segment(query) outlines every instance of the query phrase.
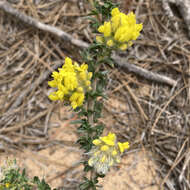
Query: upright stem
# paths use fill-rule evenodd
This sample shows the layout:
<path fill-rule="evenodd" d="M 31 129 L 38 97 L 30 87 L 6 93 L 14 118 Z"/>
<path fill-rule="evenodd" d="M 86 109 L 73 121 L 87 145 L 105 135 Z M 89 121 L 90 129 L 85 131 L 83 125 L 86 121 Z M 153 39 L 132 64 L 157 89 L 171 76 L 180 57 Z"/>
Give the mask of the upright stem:
<path fill-rule="evenodd" d="M 94 110 L 96 99 L 92 97 L 91 98 L 90 96 L 89 101 L 87 105 L 87 111 L 90 110 L 92 112 L 88 118 L 88 121 L 90 125 L 92 128 L 95 127 L 94 124 Z M 96 91 L 98 80 L 97 78 L 94 78 L 94 81 L 92 83 L 92 91 L 95 92 L 96 92 Z M 96 172 L 93 170 L 91 170 L 90 173 L 90 180 L 92 181 L 96 176 Z M 94 74 L 99 72 L 101 65 L 102 64 L 97 64 L 99 65 L 93 65 L 96 67 L 95 70 Z M 90 5 L 91 3 L 92 8 L 94 8 L 94 0 L 89 0 Z M 101 21 L 100 15 L 97 15 L 97 19 L 98 19 L 100 23 Z M 91 135 L 92 138 L 94 135 L 94 131 Z M 93 190 L 93 187 L 89 188 Z M 98 63 L 98 60 L 97 61 Z"/>
<path fill-rule="evenodd" d="M 95 103 L 95 100 L 92 98 L 91 97 L 88 103 L 88 107 L 90 111 L 93 111 Z M 94 124 L 94 116 L 95 115 L 91 114 L 88 119 L 89 121 L 89 123 L 92 127 Z M 92 84 L 92 90 L 93 92 L 96 91 L 97 83 L 97 78 L 95 78 Z M 96 74 L 99 70 L 101 65 L 99 64 L 96 69 L 95 72 Z"/>
<path fill-rule="evenodd" d="M 94 108 L 95 104 L 95 101 L 91 96 L 90 99 L 88 103 L 88 109 L 93 112 L 90 116 L 89 116 L 88 120 L 91 127 L 94 127 L 94 111 L 93 113 Z M 93 92 L 96 91 L 97 82 L 97 78 L 95 78 L 92 84 L 92 88 Z M 91 181 L 95 178 L 96 174 L 94 170 L 91 170 L 90 173 L 90 179 Z M 100 68 L 100 64 L 99 64 L 96 69 L 95 72 L 96 73 L 98 72 Z M 92 138 L 94 134 L 92 132 L 91 136 Z M 92 187 L 91 189 L 93 189 Z"/>

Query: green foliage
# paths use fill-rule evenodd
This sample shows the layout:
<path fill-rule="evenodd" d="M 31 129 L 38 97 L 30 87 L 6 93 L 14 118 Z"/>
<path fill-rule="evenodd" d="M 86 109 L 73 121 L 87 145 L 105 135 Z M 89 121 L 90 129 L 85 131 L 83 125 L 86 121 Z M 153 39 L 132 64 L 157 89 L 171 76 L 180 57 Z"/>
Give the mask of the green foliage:
<path fill-rule="evenodd" d="M 84 166 L 84 171 L 86 172 L 90 172 L 88 171 L 93 170 L 93 167 L 89 166 L 87 161 L 85 161 L 83 162 Z"/>
<path fill-rule="evenodd" d="M 50 186 L 46 183 L 44 179 L 40 180 L 36 175 L 32 180 L 27 177 L 25 169 L 21 172 L 19 168 L 11 168 L 13 169 L 6 168 L 8 169 L 4 168 L 5 172 L 3 178 L 0 182 L 0 190 L 31 190 L 35 189 L 40 190 L 51 190 Z M 55 188 L 54 190 L 56 190 Z"/>
<path fill-rule="evenodd" d="M 98 177 L 100 176 L 96 176 L 93 180 L 89 180 L 88 178 L 84 178 L 84 181 L 81 185 L 80 183 L 79 189 L 81 190 L 85 190 L 89 189 L 96 190 L 97 188 L 96 189 L 97 185 L 96 185 L 98 182 Z"/>
<path fill-rule="evenodd" d="M 27 190 L 31 190 L 32 188 L 33 187 L 29 184 L 28 183 L 28 179 L 26 175 L 25 171 L 24 169 L 21 173 L 20 170 L 21 169 L 12 169 L 8 170 L 5 174 L 4 179 L 0 182 L 2 185 L 1 184 L 0 189 L 5 190 L 3 189 L 18 190 L 22 190 L 20 189 Z"/>
<path fill-rule="evenodd" d="M 46 183 L 44 179 L 41 180 L 41 182 L 39 178 L 35 176 L 33 180 L 33 183 L 36 184 L 38 189 L 41 190 L 51 190 L 50 186 Z"/>
<path fill-rule="evenodd" d="M 105 20 L 109 19 L 111 15 L 110 14 L 112 9 L 116 7 L 118 7 L 119 3 L 114 3 L 109 0 L 103 0 L 100 4 L 99 1 L 95 0 L 93 1 L 94 3 L 93 8 L 89 14 L 88 15 L 87 19 L 90 20 L 90 26 L 93 32 L 96 33 L 97 33 L 98 28 Z M 91 17 L 94 16 L 96 17 Z M 100 19 L 101 16 L 101 21 Z"/>
<path fill-rule="evenodd" d="M 78 144 L 80 144 L 81 148 L 85 150 L 85 152 L 89 152 L 91 150 L 92 146 L 92 138 L 89 136 L 81 136 L 77 141 Z"/>
<path fill-rule="evenodd" d="M 100 3 L 99 1 L 95 0 L 94 1 L 94 8 L 91 12 L 90 15 L 94 15 L 97 16 L 101 15 L 102 16 L 102 20 L 104 21 L 110 18 L 110 14 L 112 9 L 116 7 L 118 7 L 119 4 L 117 3 L 113 3 L 112 1 L 108 0 L 104 0 Z"/>

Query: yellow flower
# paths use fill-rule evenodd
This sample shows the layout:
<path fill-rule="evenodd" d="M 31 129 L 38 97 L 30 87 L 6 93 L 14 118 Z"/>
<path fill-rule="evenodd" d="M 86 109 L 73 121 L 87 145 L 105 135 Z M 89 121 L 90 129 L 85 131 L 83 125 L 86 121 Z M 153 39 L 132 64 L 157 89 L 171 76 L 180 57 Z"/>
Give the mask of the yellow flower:
<path fill-rule="evenodd" d="M 110 148 L 106 145 L 102 145 L 104 146 L 101 146 L 101 151 L 106 151 Z"/>
<path fill-rule="evenodd" d="M 104 22 L 104 25 L 101 25 L 98 29 L 98 30 L 100 33 L 104 33 L 105 38 L 106 37 L 109 37 L 111 34 L 111 23 L 109 22 Z"/>
<path fill-rule="evenodd" d="M 108 40 L 107 43 L 108 46 L 111 47 L 115 44 L 114 43 L 113 40 Z"/>
<path fill-rule="evenodd" d="M 101 137 L 100 136 L 100 140 L 101 140 L 106 144 L 112 146 L 116 145 L 115 144 L 115 140 L 116 138 L 115 134 L 111 133 L 110 132 L 107 136 Z"/>
<path fill-rule="evenodd" d="M 93 139 L 93 144 L 96 145 L 100 145 L 101 144 L 101 140 L 97 139 L 95 139 L 94 141 Z"/>
<path fill-rule="evenodd" d="M 82 106 L 85 98 L 85 93 L 90 90 L 91 90 L 91 81 L 92 73 L 88 71 L 88 65 L 83 63 L 80 67 L 78 63 L 74 62 L 68 57 L 66 57 L 65 62 L 66 63 L 62 66 L 63 67 L 58 69 L 58 73 L 56 70 L 52 74 L 53 80 L 48 82 L 48 85 L 53 88 L 57 88 L 57 90 L 53 92 L 49 95 L 49 98 L 53 101 L 61 100 L 62 101 L 70 102 L 71 105 L 74 110 L 78 107 Z"/>
<path fill-rule="evenodd" d="M 10 187 L 10 183 L 6 183 L 5 186 L 7 188 L 9 188 Z"/>
<path fill-rule="evenodd" d="M 96 36 L 96 41 L 100 43 L 103 43 L 103 37 L 100 36 Z"/>
<path fill-rule="evenodd" d="M 137 39 L 138 38 L 143 27 L 142 23 L 140 24 L 136 24 L 136 17 L 133 12 L 131 12 L 128 14 L 127 15 L 121 12 L 120 12 L 118 8 L 114 8 L 111 13 L 111 17 L 110 21 L 106 22 L 98 28 L 98 31 L 104 35 L 102 36 L 97 36 L 96 38 L 97 42 L 101 43 L 105 43 L 104 42 L 108 45 L 106 46 L 118 48 L 121 50 L 126 50 L 127 48 L 128 47 L 132 45 L 132 41 Z"/>
<path fill-rule="evenodd" d="M 124 150 L 129 148 L 129 144 L 128 142 L 120 143 L 122 142 L 117 142 L 116 135 L 113 133 L 109 133 L 107 136 L 101 137 L 98 139 L 93 140 L 93 144 L 95 145 L 89 153 L 90 157 L 89 161 L 88 159 L 88 164 L 93 167 L 94 167 L 97 173 L 99 173 L 106 174 L 111 166 L 120 162 L 121 158 L 121 154 L 125 151 Z"/>
<path fill-rule="evenodd" d="M 127 150 L 129 147 L 129 143 L 128 142 L 122 143 L 118 142 L 119 149 L 122 154 L 126 148 Z"/>

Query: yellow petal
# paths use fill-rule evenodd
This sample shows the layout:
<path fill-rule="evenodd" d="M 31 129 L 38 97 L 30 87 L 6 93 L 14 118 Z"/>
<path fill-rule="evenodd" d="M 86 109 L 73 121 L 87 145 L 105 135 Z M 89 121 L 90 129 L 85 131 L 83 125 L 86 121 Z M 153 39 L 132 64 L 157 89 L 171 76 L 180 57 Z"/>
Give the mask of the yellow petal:
<path fill-rule="evenodd" d="M 98 29 L 98 30 L 100 33 L 104 33 L 104 25 L 101 25 Z"/>
<path fill-rule="evenodd" d="M 126 148 L 127 150 L 129 147 L 129 142 L 122 143 L 118 142 L 119 149 L 122 154 Z"/>
<path fill-rule="evenodd" d="M 107 145 L 103 145 L 102 147 L 101 145 L 101 151 L 105 151 L 109 150 L 109 147 Z"/>
<path fill-rule="evenodd" d="M 129 147 L 129 142 L 124 142 L 123 144 L 122 142 L 124 149 L 129 149 L 130 145 Z"/>
<path fill-rule="evenodd" d="M 116 156 L 118 154 L 116 150 L 113 150 L 112 153 L 113 156 Z"/>
<path fill-rule="evenodd" d="M 118 8 L 114 8 L 113 10 L 112 8 L 111 15 L 113 16 L 118 15 L 120 12 Z"/>
<path fill-rule="evenodd" d="M 72 65 L 72 59 L 68 57 L 66 57 L 65 60 L 65 64 L 68 65 Z"/>
<path fill-rule="evenodd" d="M 123 44 L 119 46 L 119 49 L 124 51 L 125 50 L 127 49 L 127 44 Z"/>
<path fill-rule="evenodd" d="M 87 79 L 88 77 L 89 81 L 92 77 L 92 72 L 89 72 L 88 75 Z"/>
<path fill-rule="evenodd" d="M 100 36 L 96 36 L 96 41 L 100 43 L 103 43 L 103 37 Z"/>
<path fill-rule="evenodd" d="M 101 144 L 101 141 L 98 139 L 96 139 L 91 142 L 95 145 L 96 145 L 96 146 Z"/>
<path fill-rule="evenodd" d="M 91 84 L 91 82 L 90 81 L 86 81 L 85 84 L 86 86 L 90 86 Z"/>
<path fill-rule="evenodd" d="M 111 47 L 115 44 L 114 43 L 113 40 L 108 40 L 107 43 L 108 46 Z"/>
<path fill-rule="evenodd" d="M 115 141 L 116 137 L 114 133 L 109 132 L 108 136 L 107 136 L 110 140 Z"/>
<path fill-rule="evenodd" d="M 57 82 L 54 80 L 50 81 L 48 81 L 48 84 L 49 86 L 55 88 L 53 87 L 57 87 Z"/>
<path fill-rule="evenodd" d="M 106 160 L 106 156 L 104 154 L 101 159 L 101 162 L 105 162 Z"/>
<path fill-rule="evenodd" d="M 82 87 L 78 87 L 77 90 L 77 91 L 81 93 L 82 92 L 84 92 Z"/>
<path fill-rule="evenodd" d="M 91 158 L 88 160 L 88 164 L 89 166 L 93 166 L 93 158 Z"/>
<path fill-rule="evenodd" d="M 72 108 L 75 109 L 77 108 L 77 104 L 76 101 L 72 101 L 71 104 Z"/>
<path fill-rule="evenodd" d="M 56 92 L 51 93 L 49 96 L 48 96 L 50 100 L 55 101 L 59 100 L 58 96 L 54 93 Z"/>
<path fill-rule="evenodd" d="M 104 35 L 105 37 L 109 37 L 111 34 L 111 23 L 109 22 L 105 22 L 104 25 Z"/>

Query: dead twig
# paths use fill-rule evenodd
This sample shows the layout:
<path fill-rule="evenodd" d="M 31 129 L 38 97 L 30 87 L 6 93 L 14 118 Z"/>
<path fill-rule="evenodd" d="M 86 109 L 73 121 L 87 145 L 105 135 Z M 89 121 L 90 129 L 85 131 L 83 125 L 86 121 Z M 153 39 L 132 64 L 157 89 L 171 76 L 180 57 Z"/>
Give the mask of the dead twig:
<path fill-rule="evenodd" d="M 178 90 L 176 94 L 169 99 L 163 108 L 159 113 L 157 118 L 156 119 L 151 129 L 151 134 L 155 133 L 153 132 L 155 127 L 156 127 L 156 125 L 158 122 L 162 114 L 167 107 L 177 95 L 178 95 L 188 86 L 185 86 L 183 87 L 179 90 Z"/>
<path fill-rule="evenodd" d="M 125 86 L 127 89 L 130 95 L 131 95 L 135 102 L 139 110 L 142 115 L 142 119 L 145 120 L 143 119 L 148 120 L 149 119 L 147 115 L 145 113 L 143 109 L 138 100 L 138 99 L 132 91 L 132 89 L 125 83 L 127 82 L 122 82 L 126 85 Z"/>
<path fill-rule="evenodd" d="M 38 20 L 24 14 L 19 11 L 11 6 L 12 5 L 4 1 L 2 2 L 0 2 L 0 9 L 4 10 L 5 12 L 10 14 L 16 17 L 26 23 L 39 29 L 53 34 L 63 39 L 64 40 L 69 42 L 76 46 L 85 48 L 88 47 L 88 44 L 80 40 L 73 38 L 72 35 L 69 34 L 57 28 L 43 23 L 39 21 Z"/>
<path fill-rule="evenodd" d="M 50 75 L 52 69 L 53 70 L 54 70 L 61 66 L 63 64 L 60 62 L 56 64 L 55 64 L 51 70 L 50 71 L 48 70 L 44 73 L 40 75 L 37 81 L 34 82 L 36 83 L 33 83 L 25 90 L 21 93 L 17 99 L 12 105 L 9 109 L 10 110 L 14 109 L 20 105 L 23 100 L 28 94 L 30 92 L 36 88 L 45 80 L 46 80 L 49 75 Z"/>
<path fill-rule="evenodd" d="M 184 163 L 181 173 L 179 177 L 179 182 L 183 182 L 182 181 L 184 177 L 184 173 L 189 164 L 190 160 L 190 149 L 189 149 L 186 154 Z"/>
<path fill-rule="evenodd" d="M 165 83 L 172 86 L 176 86 L 177 85 L 177 81 L 174 80 L 166 76 L 161 75 L 147 70 L 143 68 L 137 66 L 133 64 L 128 63 L 124 58 L 123 60 L 120 56 L 114 55 L 112 57 L 113 59 L 119 66 L 127 68 L 128 70 L 137 74 L 147 79 L 162 83 Z"/>
<path fill-rule="evenodd" d="M 28 121 L 20 123 L 12 127 L 6 128 L 4 128 L 0 129 L 0 134 L 2 133 L 6 133 L 12 131 L 16 131 L 22 128 L 23 127 L 27 126 L 31 124 L 42 117 L 43 116 L 47 114 L 48 110 L 46 110 L 39 113 L 39 114 L 35 116 L 31 119 L 28 120 Z"/>
<path fill-rule="evenodd" d="M 188 0 L 162 0 L 163 7 L 166 12 L 166 13 L 173 22 L 174 20 L 174 14 L 170 6 L 170 4 L 175 4 L 176 6 L 179 10 L 186 24 L 186 26 L 188 30 L 188 35 L 190 39 L 190 1 Z M 175 22 L 175 24 L 178 28 L 177 23 L 177 22 Z"/>

